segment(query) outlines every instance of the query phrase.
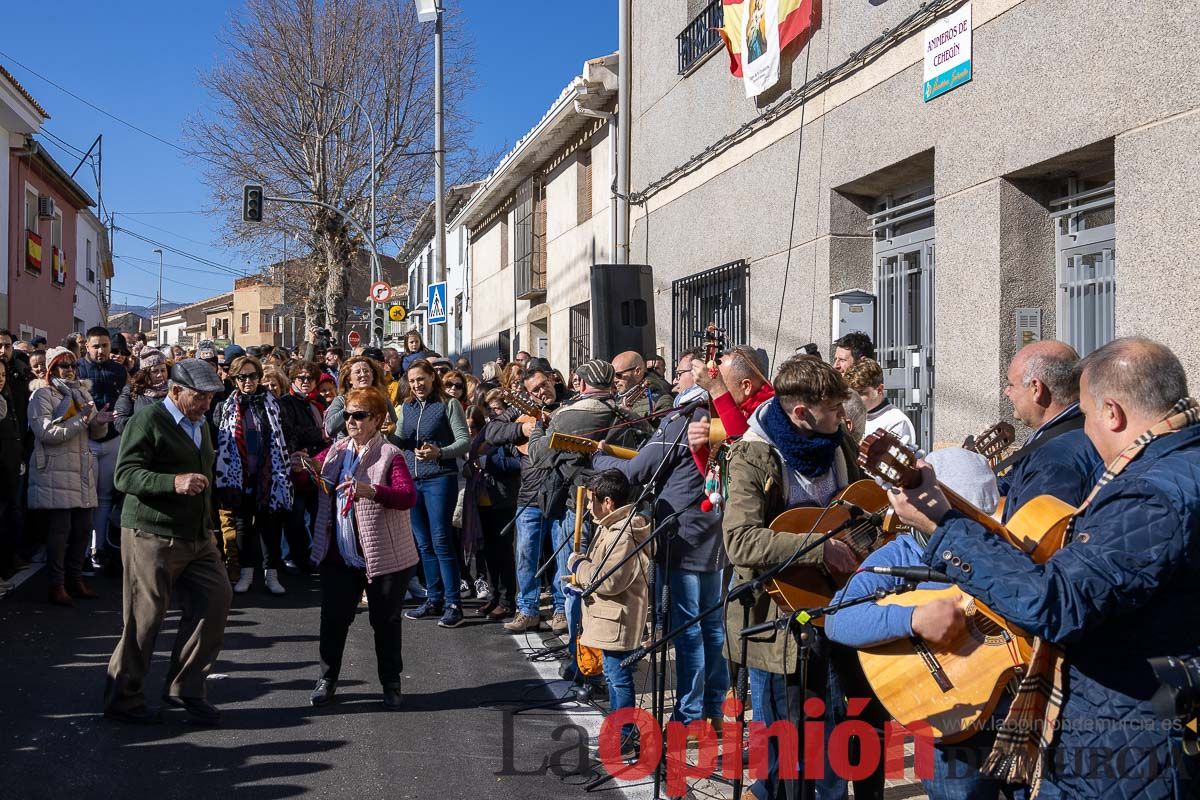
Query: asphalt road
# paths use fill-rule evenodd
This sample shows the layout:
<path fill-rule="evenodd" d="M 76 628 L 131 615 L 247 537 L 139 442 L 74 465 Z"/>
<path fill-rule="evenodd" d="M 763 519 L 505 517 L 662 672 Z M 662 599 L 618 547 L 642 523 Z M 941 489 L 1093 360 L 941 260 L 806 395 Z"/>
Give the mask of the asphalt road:
<path fill-rule="evenodd" d="M 0 605 L 0 798 L 71 800 L 114 797 L 219 799 L 225 794 L 257 798 L 481 798 L 624 797 L 617 787 L 586 796 L 579 787 L 589 766 L 577 722 L 594 729 L 597 712 L 576 708 L 570 717 L 560 709 L 510 714 L 525 704 L 552 699 L 566 684 L 545 679 L 552 665 L 531 663 L 522 646 L 539 647 L 545 634 L 515 639 L 495 624 L 469 619 L 459 630 L 438 629 L 433 621 L 404 623 L 404 711 L 388 712 L 380 705 L 371 632 L 365 613 L 360 614 L 350 634 L 337 703 L 313 709 L 307 699 L 317 675 L 318 580 L 286 577 L 287 596 L 272 598 L 258 583 L 248 594 L 235 596 L 221 657 L 209 684 L 209 698 L 224 712 L 221 728 L 188 725 L 183 711 L 169 710 L 163 725 L 144 727 L 113 723 L 100 715 L 106 665 L 121 628 L 119 579 L 105 575 L 89 580 L 102 597 L 65 610 L 45 603 L 45 571 L 32 576 Z M 147 693 L 153 699 L 159 695 L 178 614 L 171 612 L 160 637 Z"/>

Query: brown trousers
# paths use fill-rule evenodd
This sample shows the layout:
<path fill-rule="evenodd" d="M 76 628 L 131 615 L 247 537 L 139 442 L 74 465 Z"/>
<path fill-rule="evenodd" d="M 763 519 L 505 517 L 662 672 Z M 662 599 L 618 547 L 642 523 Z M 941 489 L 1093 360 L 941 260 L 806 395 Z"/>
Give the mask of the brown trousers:
<path fill-rule="evenodd" d="M 121 552 L 123 565 L 123 634 L 109 662 L 104 704 L 110 711 L 130 711 L 145 705 L 144 682 L 149 671 L 154 645 L 174 590 L 180 600 L 181 613 L 163 694 L 187 698 L 205 698 L 205 680 L 219 653 L 232 596 L 231 587 L 213 535 L 201 541 L 169 538 L 123 527 Z"/>

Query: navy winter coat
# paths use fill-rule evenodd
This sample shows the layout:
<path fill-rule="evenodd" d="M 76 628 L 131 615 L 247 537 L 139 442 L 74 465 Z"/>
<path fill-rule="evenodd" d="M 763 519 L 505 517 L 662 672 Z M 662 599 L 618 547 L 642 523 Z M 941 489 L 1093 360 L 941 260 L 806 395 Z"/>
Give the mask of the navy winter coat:
<path fill-rule="evenodd" d="M 1015 464 L 1007 475 L 997 480 L 998 490 L 1006 498 L 1003 516 L 1005 522 L 1025 503 L 1036 496 L 1049 494 L 1074 506 L 1081 505 L 1103 472 L 1103 464 L 1093 445 L 1082 429 L 1075 429 L 1059 435 Z M 1082 415 L 1077 404 L 1062 414 L 1056 422 L 1065 422 Z"/>
<path fill-rule="evenodd" d="M 698 409 L 688 416 L 675 411 L 665 417 L 662 424 L 632 460 L 624 460 L 600 454 L 593 456 L 593 466 L 596 470 L 615 468 L 620 469 L 638 490 L 650 482 L 664 457 L 666 461 L 659 479 L 661 490 L 655 498 L 654 520 L 661 522 L 677 511 L 682 510 L 674 522 L 670 547 L 671 566 L 699 572 L 711 572 L 724 567 L 727 563 L 722 540 L 721 514 L 715 511 L 703 512 L 698 505 L 704 496 L 704 477 L 697 468 L 687 444 L 685 428 L 690 422 L 708 419 L 707 411 Z M 680 438 L 680 444 L 672 449 L 675 440 Z"/>
<path fill-rule="evenodd" d="M 1083 797 L 1149 800 L 1173 797 L 1178 766 L 1196 776 L 1200 761 L 1171 762 L 1172 727 L 1155 716 L 1150 700 L 1159 685 L 1146 659 L 1167 655 L 1200 656 L 1200 452 L 1200 427 L 1196 426 L 1155 439 L 1116 479 L 1102 489 L 1074 525 L 1074 539 L 1043 565 L 1036 565 L 1025 555 L 956 512 L 949 513 L 932 537 L 923 559 L 929 566 L 944 569 L 950 578 L 1014 624 L 1063 646 L 1067 661 L 1066 696 L 1053 764 L 1048 768 L 1041 797 Z M 1179 797 L 1195 796 L 1195 783 L 1180 786 Z"/>

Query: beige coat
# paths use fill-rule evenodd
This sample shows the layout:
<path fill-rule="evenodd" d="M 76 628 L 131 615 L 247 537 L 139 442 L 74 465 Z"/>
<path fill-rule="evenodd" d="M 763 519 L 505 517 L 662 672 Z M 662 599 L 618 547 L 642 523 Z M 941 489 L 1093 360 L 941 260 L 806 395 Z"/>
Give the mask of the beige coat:
<path fill-rule="evenodd" d="M 640 645 L 648 608 L 648 582 L 652 547 L 646 547 L 600 584 L 596 591 L 583 601 L 581 644 L 606 651 L 619 652 L 632 650 Z M 627 528 L 624 521 L 633 511 L 633 504 L 616 510 L 600 521 L 587 553 L 587 559 L 581 562 L 576 573 L 576 580 L 583 589 L 592 588 L 593 581 L 601 577 L 624 559 L 651 534 L 648 520 L 636 515 Z"/>
<path fill-rule="evenodd" d="M 103 423 L 90 426 L 79 413 L 61 422 L 55 421 L 65 396 L 60 389 L 42 380 L 34 380 L 30 385 L 32 392 L 28 408 L 28 418 L 35 442 L 30 464 L 28 506 L 35 509 L 58 509 L 93 508 L 97 506 L 96 462 L 89 448 L 89 438 L 103 436 L 105 427 Z M 74 399 L 78 406 L 92 402 L 89 382 L 79 380 Z"/>

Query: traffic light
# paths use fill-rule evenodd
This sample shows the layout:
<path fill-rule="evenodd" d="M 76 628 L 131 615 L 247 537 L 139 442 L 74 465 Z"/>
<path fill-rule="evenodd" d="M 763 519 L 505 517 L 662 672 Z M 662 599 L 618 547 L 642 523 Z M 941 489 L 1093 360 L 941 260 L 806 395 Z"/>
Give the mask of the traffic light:
<path fill-rule="evenodd" d="M 261 185 L 247 184 L 243 188 L 243 221 L 250 222 L 261 222 L 263 219 L 263 188 Z"/>
<path fill-rule="evenodd" d="M 387 309 L 381 304 L 375 304 L 371 313 L 372 318 L 371 323 L 372 343 L 377 346 L 381 346 L 384 340 L 385 332 L 385 326 L 387 318 Z"/>

